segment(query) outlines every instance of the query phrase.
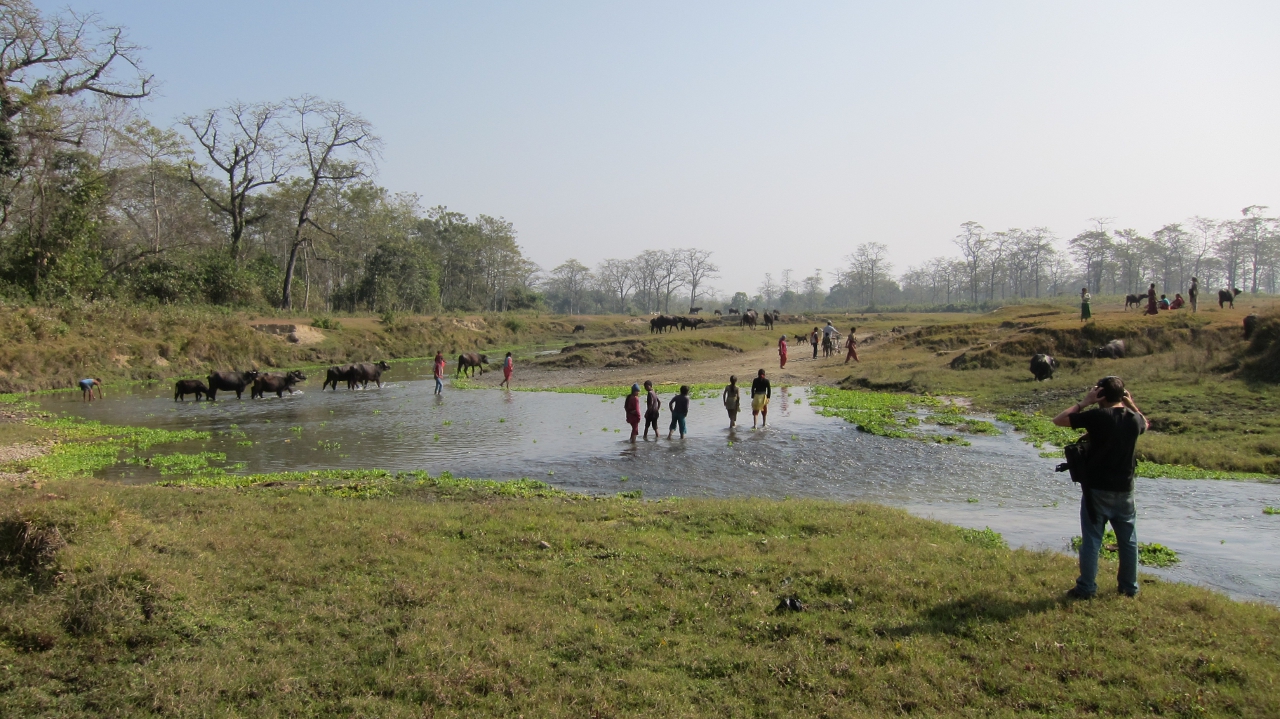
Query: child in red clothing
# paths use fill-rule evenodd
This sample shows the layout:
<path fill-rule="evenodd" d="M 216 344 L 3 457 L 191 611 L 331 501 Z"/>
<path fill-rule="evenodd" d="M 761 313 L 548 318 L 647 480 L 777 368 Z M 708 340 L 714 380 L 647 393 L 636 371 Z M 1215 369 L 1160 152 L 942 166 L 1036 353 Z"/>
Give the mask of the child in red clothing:
<path fill-rule="evenodd" d="M 630 393 L 624 401 L 624 409 L 627 423 L 631 426 L 631 430 L 630 441 L 634 444 L 639 433 L 639 423 L 641 418 L 640 407 L 640 386 L 637 384 L 633 384 Z"/>

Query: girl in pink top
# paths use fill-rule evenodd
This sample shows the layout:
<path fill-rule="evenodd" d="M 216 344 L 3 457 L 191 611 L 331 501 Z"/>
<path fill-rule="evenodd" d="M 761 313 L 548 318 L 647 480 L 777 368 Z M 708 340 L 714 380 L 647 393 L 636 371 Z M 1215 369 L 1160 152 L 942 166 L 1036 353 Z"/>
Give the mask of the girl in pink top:
<path fill-rule="evenodd" d="M 442 394 L 443 383 L 443 379 L 445 372 L 445 361 L 441 352 L 438 352 L 434 360 L 433 373 L 435 381 L 435 394 Z"/>
<path fill-rule="evenodd" d="M 780 358 L 780 368 L 784 368 L 787 360 L 787 354 L 788 348 L 785 335 L 783 335 L 779 341 L 778 346 L 778 351 Z"/>

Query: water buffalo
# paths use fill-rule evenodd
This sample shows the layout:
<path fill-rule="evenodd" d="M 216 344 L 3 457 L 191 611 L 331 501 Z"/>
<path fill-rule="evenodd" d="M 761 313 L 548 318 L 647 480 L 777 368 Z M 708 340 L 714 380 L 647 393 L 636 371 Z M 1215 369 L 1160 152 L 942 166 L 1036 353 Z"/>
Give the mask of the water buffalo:
<path fill-rule="evenodd" d="M 346 365 L 329 367 L 326 372 L 326 378 L 322 387 L 322 391 L 332 384 L 334 390 L 336 391 L 339 381 L 343 381 L 348 383 L 348 389 L 352 387 L 349 377 L 354 365 L 348 364 Z"/>
<path fill-rule="evenodd" d="M 180 380 L 175 383 L 175 389 L 174 400 L 177 401 L 181 400 L 185 401 L 186 394 L 194 394 L 197 402 L 205 395 L 210 395 L 209 389 L 205 384 L 199 380 L 192 379 L 190 380 Z"/>
<path fill-rule="evenodd" d="M 1058 364 L 1055 358 L 1049 355 L 1043 354 L 1035 354 L 1031 360 L 1030 365 L 1030 370 L 1037 381 L 1043 381 L 1047 379 L 1052 379 Z"/>
<path fill-rule="evenodd" d="M 383 371 L 390 369 L 390 365 L 383 360 L 376 363 L 363 363 L 352 365 L 350 373 L 347 378 L 349 385 L 349 389 L 353 389 L 356 384 L 360 384 L 362 389 L 367 388 L 368 381 L 374 381 L 380 389 L 382 385 L 380 377 Z"/>
<path fill-rule="evenodd" d="M 760 316 L 760 318 L 765 328 L 771 330 L 774 328 L 775 314 L 767 311 Z"/>
<path fill-rule="evenodd" d="M 737 308 L 731 307 L 727 311 L 728 315 L 732 316 L 735 315 L 740 315 L 741 313 Z"/>
<path fill-rule="evenodd" d="M 1144 296 L 1140 296 L 1135 294 L 1128 294 L 1125 299 L 1125 311 L 1128 311 L 1131 306 L 1141 309 L 1142 304 L 1144 300 Z"/>
<path fill-rule="evenodd" d="M 214 371 L 208 377 L 208 388 L 207 399 L 215 402 L 217 392 L 221 390 L 236 392 L 237 399 L 241 399 L 243 390 L 254 382 L 259 373 L 255 370 L 245 371 L 246 372 L 232 371 Z"/>
<path fill-rule="evenodd" d="M 717 309 L 713 311 L 713 314 L 718 317 L 724 316 L 721 310 Z"/>
<path fill-rule="evenodd" d="M 581 324 L 576 324 L 572 331 L 575 334 L 580 332 L 585 334 L 586 329 L 585 325 Z"/>
<path fill-rule="evenodd" d="M 1244 318 L 1243 323 L 1244 339 L 1249 340 L 1256 330 L 1259 320 L 1257 313 L 1248 315 Z"/>
<path fill-rule="evenodd" d="M 757 327 L 758 316 L 757 312 L 753 309 L 749 309 L 741 314 L 740 325 L 741 327 L 750 326 L 753 330 Z"/>
<path fill-rule="evenodd" d="M 699 317 L 687 318 L 683 318 L 678 318 L 680 321 L 680 330 L 687 328 L 692 330 L 696 330 L 698 326 L 707 321 Z"/>
<path fill-rule="evenodd" d="M 306 380 L 306 376 L 301 371 L 293 370 L 284 375 L 270 374 L 259 375 L 254 381 L 251 393 L 251 398 L 262 398 L 268 392 L 274 392 L 278 397 L 282 397 L 284 392 L 294 393 L 293 386 L 300 382 Z"/>
<path fill-rule="evenodd" d="M 1224 304 L 1228 304 L 1234 309 L 1234 298 L 1243 292 L 1239 288 L 1234 288 L 1230 290 L 1225 289 L 1218 291 L 1218 298 L 1220 309 L 1222 309 Z"/>
<path fill-rule="evenodd" d="M 486 355 L 474 353 L 461 353 L 458 358 L 458 365 L 455 377 L 466 372 L 466 376 L 473 376 L 475 368 L 479 368 L 481 374 L 485 373 L 485 367 L 489 362 Z"/>
<path fill-rule="evenodd" d="M 1125 357 L 1125 345 L 1122 339 L 1113 339 L 1105 345 L 1096 348 L 1093 352 L 1094 357 L 1099 358 L 1104 358 L 1119 359 Z"/>
<path fill-rule="evenodd" d="M 689 310 L 689 314 L 696 315 L 704 308 L 700 307 L 693 307 L 691 306 Z"/>
<path fill-rule="evenodd" d="M 666 331 L 670 328 L 678 325 L 677 318 L 659 314 L 661 315 L 652 318 L 650 322 L 651 332 L 655 332 L 662 333 Z"/>

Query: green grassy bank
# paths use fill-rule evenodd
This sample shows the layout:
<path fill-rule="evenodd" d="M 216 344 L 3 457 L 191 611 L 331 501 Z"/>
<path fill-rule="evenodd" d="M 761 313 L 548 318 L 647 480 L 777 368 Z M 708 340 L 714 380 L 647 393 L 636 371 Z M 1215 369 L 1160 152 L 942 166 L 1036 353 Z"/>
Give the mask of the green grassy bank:
<path fill-rule="evenodd" d="M 1137 600 L 1105 594 L 1090 602 L 1065 602 L 1060 594 L 1074 580 L 1074 561 L 1060 554 L 1006 549 L 986 536 L 879 507 L 804 501 L 643 501 L 581 498 L 554 492 L 504 491 L 483 484 L 410 482 L 383 496 L 300 490 L 307 477 L 290 477 L 274 486 L 222 489 L 115 486 L 89 479 L 0 488 L 0 716 L 874 716 L 906 713 L 986 716 L 1115 714 L 1273 716 L 1280 714 L 1280 613 L 1273 607 L 1236 603 L 1206 590 L 1147 579 Z M 800 599 L 802 612 L 776 610 L 786 596 Z"/>

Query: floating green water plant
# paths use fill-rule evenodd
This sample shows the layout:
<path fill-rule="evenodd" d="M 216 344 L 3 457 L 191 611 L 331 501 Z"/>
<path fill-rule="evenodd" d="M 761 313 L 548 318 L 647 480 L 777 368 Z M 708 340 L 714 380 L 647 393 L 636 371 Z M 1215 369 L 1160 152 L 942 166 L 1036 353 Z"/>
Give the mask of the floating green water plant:
<path fill-rule="evenodd" d="M 1138 558 L 1141 565 L 1162 568 L 1178 563 L 1180 559 L 1175 551 L 1161 544 L 1140 542 L 1138 546 Z M 1118 541 L 1113 530 L 1108 529 L 1104 534 L 1099 554 L 1101 558 L 1113 561 L 1118 561 Z M 1071 539 L 1071 549 L 1078 553 L 1082 544 L 1082 538 L 1077 535 Z"/>
<path fill-rule="evenodd" d="M 990 549 L 1008 549 L 1008 545 L 1006 541 L 1000 533 L 992 530 L 989 526 L 981 530 L 961 527 L 958 530 L 962 539 L 966 542 Z"/>

